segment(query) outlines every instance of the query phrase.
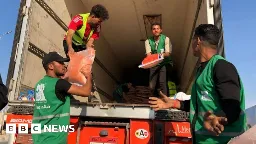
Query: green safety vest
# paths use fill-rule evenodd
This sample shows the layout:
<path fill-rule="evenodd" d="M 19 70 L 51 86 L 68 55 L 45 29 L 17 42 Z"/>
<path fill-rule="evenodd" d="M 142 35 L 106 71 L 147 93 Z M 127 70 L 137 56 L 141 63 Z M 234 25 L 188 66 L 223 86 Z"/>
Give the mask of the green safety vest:
<path fill-rule="evenodd" d="M 149 43 L 151 47 L 151 50 L 152 54 L 156 54 L 156 53 L 160 54 L 165 51 L 165 42 L 166 36 L 162 34 L 161 33 L 157 49 L 156 48 L 155 41 L 153 36 L 148 39 Z M 171 58 L 170 56 L 165 58 L 164 58 L 163 62 L 162 62 L 159 64 L 157 65 L 161 66 L 166 65 L 171 63 Z"/>
<path fill-rule="evenodd" d="M 34 108 L 33 119 L 32 123 L 39 124 L 37 123 L 41 124 L 41 128 L 42 132 L 41 134 L 32 134 L 33 142 L 35 144 L 46 144 L 50 143 L 55 144 L 63 144 L 67 143 L 67 139 L 68 133 L 66 132 L 44 132 L 44 125 L 57 125 L 61 127 L 68 127 L 70 123 L 70 95 L 67 95 L 65 100 L 64 102 L 58 99 L 55 93 L 55 89 L 56 83 L 59 79 L 60 78 L 54 78 L 47 76 L 46 76 L 38 82 L 35 87 L 35 103 Z"/>
<path fill-rule="evenodd" d="M 174 96 L 177 92 L 176 88 L 176 84 L 174 82 L 168 81 L 168 85 L 169 93 L 170 97 Z"/>
<path fill-rule="evenodd" d="M 225 59 L 218 55 L 214 55 L 210 60 L 201 74 L 199 69 L 196 76 L 196 80 L 193 85 L 191 98 L 190 105 L 190 120 L 193 136 L 198 144 L 226 144 L 230 139 L 239 135 L 246 131 L 247 126 L 246 125 L 246 116 L 244 112 L 245 108 L 245 104 L 244 89 L 241 80 L 240 81 L 241 86 L 240 93 L 241 98 L 240 99 L 240 107 L 242 111 L 237 121 L 224 127 L 224 131 L 218 136 L 213 135 L 204 128 L 203 123 L 203 116 L 207 111 L 211 111 L 215 114 L 221 116 L 223 113 L 221 106 L 219 102 L 219 97 L 214 87 L 213 76 L 213 69 L 216 62 L 220 59 Z M 197 107 L 197 112 L 196 110 Z"/>
<path fill-rule="evenodd" d="M 77 29 L 74 35 L 73 34 L 72 42 L 76 45 L 85 45 L 88 40 L 89 40 L 92 35 L 94 31 L 94 29 L 91 30 L 89 35 L 85 40 L 84 36 L 87 24 L 87 20 L 90 14 L 91 13 L 87 13 L 85 14 L 79 14 L 83 19 L 83 23 L 82 27 L 78 30 Z"/>
<path fill-rule="evenodd" d="M 120 96 L 124 95 L 123 94 L 123 86 L 127 86 L 127 83 L 125 83 L 120 85 L 116 88 L 115 93 L 116 93 Z"/>

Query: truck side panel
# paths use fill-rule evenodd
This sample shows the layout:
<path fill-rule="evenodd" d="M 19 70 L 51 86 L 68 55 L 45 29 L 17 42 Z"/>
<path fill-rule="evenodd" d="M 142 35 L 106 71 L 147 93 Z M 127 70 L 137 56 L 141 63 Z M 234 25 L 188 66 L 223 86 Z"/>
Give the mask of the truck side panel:
<path fill-rule="evenodd" d="M 23 9 L 24 5 L 25 7 L 26 1 L 23 0 L 20 2 L 20 6 L 17 19 L 15 31 L 12 50 L 9 66 L 7 78 L 6 83 L 6 84 L 8 88 L 11 81 L 12 76 L 13 78 L 13 73 L 15 65 L 15 60 L 14 62 L 17 46 L 18 42 L 20 38 L 20 33 L 22 25 L 23 11 L 22 13 Z"/>
<path fill-rule="evenodd" d="M 197 59 L 199 59 L 193 56 L 192 47 L 192 41 L 190 41 L 188 52 L 188 53 L 184 62 L 184 67 L 180 73 L 182 74 L 181 77 L 181 90 L 184 91 L 187 89 L 190 81 L 191 75 L 194 75 L 194 68 L 196 67 Z M 201 7 L 198 13 L 198 15 L 196 19 L 195 27 L 196 27 L 200 24 L 205 23 L 210 24 L 214 24 L 213 15 L 213 7 L 210 7 L 209 1 L 205 1 L 203 0 L 201 3 Z M 186 30 L 187 35 L 190 35 L 192 30 L 194 31 L 191 26 L 189 30 Z M 187 49 L 187 44 L 185 44 L 183 50 L 186 51 Z M 186 37 L 184 41 L 189 41 L 190 37 Z M 193 21 L 188 19 L 188 22 L 193 22 Z M 192 65 L 194 66 L 189 66 Z M 196 16 L 196 13 L 195 14 Z"/>
<path fill-rule="evenodd" d="M 190 38 L 190 34 L 193 26 L 193 24 L 195 17 L 198 6 L 197 1 L 191 0 L 193 1 L 189 1 L 188 4 L 187 9 L 184 10 L 184 13 L 186 13 L 186 15 L 183 27 L 183 34 L 181 38 L 183 42 L 183 43 L 180 44 L 180 48 L 175 51 L 177 53 L 179 53 L 178 57 L 182 57 L 183 58 L 178 61 L 175 61 L 174 65 L 177 70 L 177 78 L 182 77 L 183 75 L 181 77 L 182 68 L 183 63 L 184 63 L 186 52 L 187 46 L 188 48 L 188 43 Z M 180 84 L 181 89 L 183 88 L 183 84 Z M 190 52 L 189 56 L 191 54 Z M 175 56 L 174 59 L 176 59 Z"/>

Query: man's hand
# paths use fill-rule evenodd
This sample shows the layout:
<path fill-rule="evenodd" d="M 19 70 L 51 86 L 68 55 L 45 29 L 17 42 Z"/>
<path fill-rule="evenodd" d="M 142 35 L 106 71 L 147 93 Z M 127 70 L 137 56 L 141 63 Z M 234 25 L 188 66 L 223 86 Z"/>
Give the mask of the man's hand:
<path fill-rule="evenodd" d="M 169 57 L 170 55 L 170 53 L 168 52 L 166 53 L 164 53 L 163 56 L 165 57 Z"/>
<path fill-rule="evenodd" d="M 75 52 L 73 48 L 71 47 L 69 48 L 68 49 L 68 54 L 67 55 L 69 56 L 74 54 Z"/>
<path fill-rule="evenodd" d="M 94 48 L 94 44 L 89 42 L 86 44 L 86 48 Z"/>
<path fill-rule="evenodd" d="M 224 126 L 227 122 L 227 118 L 223 117 L 219 117 L 214 115 L 211 111 L 208 111 L 204 116 L 204 128 L 213 133 L 217 135 L 218 137 L 219 133 L 220 135 L 223 130 L 224 132 Z"/>
<path fill-rule="evenodd" d="M 86 68 L 84 67 L 82 67 L 80 71 L 86 78 L 87 79 L 91 79 L 92 78 L 92 74 L 87 72 L 86 73 Z"/>
<path fill-rule="evenodd" d="M 94 39 L 92 38 L 90 38 L 86 45 L 86 48 L 94 48 L 94 43 L 93 45 Z"/>
<path fill-rule="evenodd" d="M 168 109 L 172 107 L 173 103 L 171 99 L 170 99 L 160 91 L 160 98 L 154 97 L 149 97 L 149 104 L 151 104 L 150 107 L 152 108 L 156 111 L 163 109 Z"/>

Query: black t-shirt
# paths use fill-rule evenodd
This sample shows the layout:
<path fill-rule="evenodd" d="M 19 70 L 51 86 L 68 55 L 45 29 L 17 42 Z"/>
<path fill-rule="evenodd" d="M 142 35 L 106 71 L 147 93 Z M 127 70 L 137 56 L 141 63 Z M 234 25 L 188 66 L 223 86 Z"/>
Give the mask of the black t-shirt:
<path fill-rule="evenodd" d="M 215 86 L 215 88 L 220 98 L 220 102 L 222 109 L 226 115 L 227 119 L 228 119 L 228 123 L 232 123 L 236 121 L 237 120 L 239 116 L 241 111 L 240 106 L 240 84 L 238 72 L 233 64 L 224 60 L 218 60 L 215 65 L 213 71 L 213 79 Z M 185 111 L 189 111 L 190 107 L 190 101 L 188 100 L 186 101 L 181 102 L 181 109 Z M 209 61 L 201 63 L 201 72 L 206 66 L 208 62 Z"/>
<path fill-rule="evenodd" d="M 62 100 L 60 101 L 65 101 L 65 96 L 69 95 L 68 94 L 68 91 L 70 88 L 72 84 L 67 81 L 63 79 L 59 79 L 56 84 L 55 89 L 55 93 L 58 99 Z"/>

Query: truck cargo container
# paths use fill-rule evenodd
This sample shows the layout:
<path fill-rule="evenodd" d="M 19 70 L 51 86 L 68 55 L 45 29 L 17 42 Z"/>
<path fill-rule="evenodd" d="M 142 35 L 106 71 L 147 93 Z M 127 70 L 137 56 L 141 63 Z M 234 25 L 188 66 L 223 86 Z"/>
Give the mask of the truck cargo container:
<path fill-rule="evenodd" d="M 224 56 L 223 32 L 222 28 L 221 5 L 220 0 L 104 0 L 21 0 L 15 33 L 7 80 L 7 85 L 9 89 L 9 106 L 6 115 L 5 123 L 31 123 L 33 111 L 33 97 L 34 93 L 33 89 L 37 81 L 41 79 L 45 74 L 41 61 L 43 56 L 50 51 L 56 51 L 65 57 L 62 42 L 71 18 L 77 14 L 90 12 L 91 7 L 96 4 L 103 4 L 109 11 L 110 19 L 103 23 L 101 29 L 100 38 L 95 43 L 96 57 L 93 66 L 93 71 L 95 95 L 100 99 L 100 103 L 90 103 L 86 98 L 75 96 L 76 101 L 71 102 L 71 123 L 76 126 L 75 132 L 69 134 L 68 143 L 103 143 L 110 140 L 114 143 L 139 144 L 180 143 L 191 143 L 190 125 L 187 119 L 188 113 L 177 110 L 167 110 L 156 113 L 150 108 L 148 104 L 132 104 L 114 103 L 112 93 L 116 86 L 122 82 L 129 81 L 136 85 L 143 86 L 148 86 L 148 70 L 137 68 L 145 56 L 145 41 L 151 34 L 150 27 L 153 22 L 157 22 L 161 24 L 163 29 L 163 33 L 169 37 L 171 41 L 173 50 L 172 49 L 173 68 L 171 74 L 172 80 L 176 83 L 178 90 L 189 94 L 193 80 L 198 60 L 192 53 L 191 45 L 191 41 L 195 27 L 203 23 L 215 24 L 220 28 L 222 35 L 219 44 L 218 54 Z M 14 134 L 9 137 L 9 143 L 32 143 L 31 134 Z M 104 133 L 108 135 L 102 138 L 100 134 Z"/>

